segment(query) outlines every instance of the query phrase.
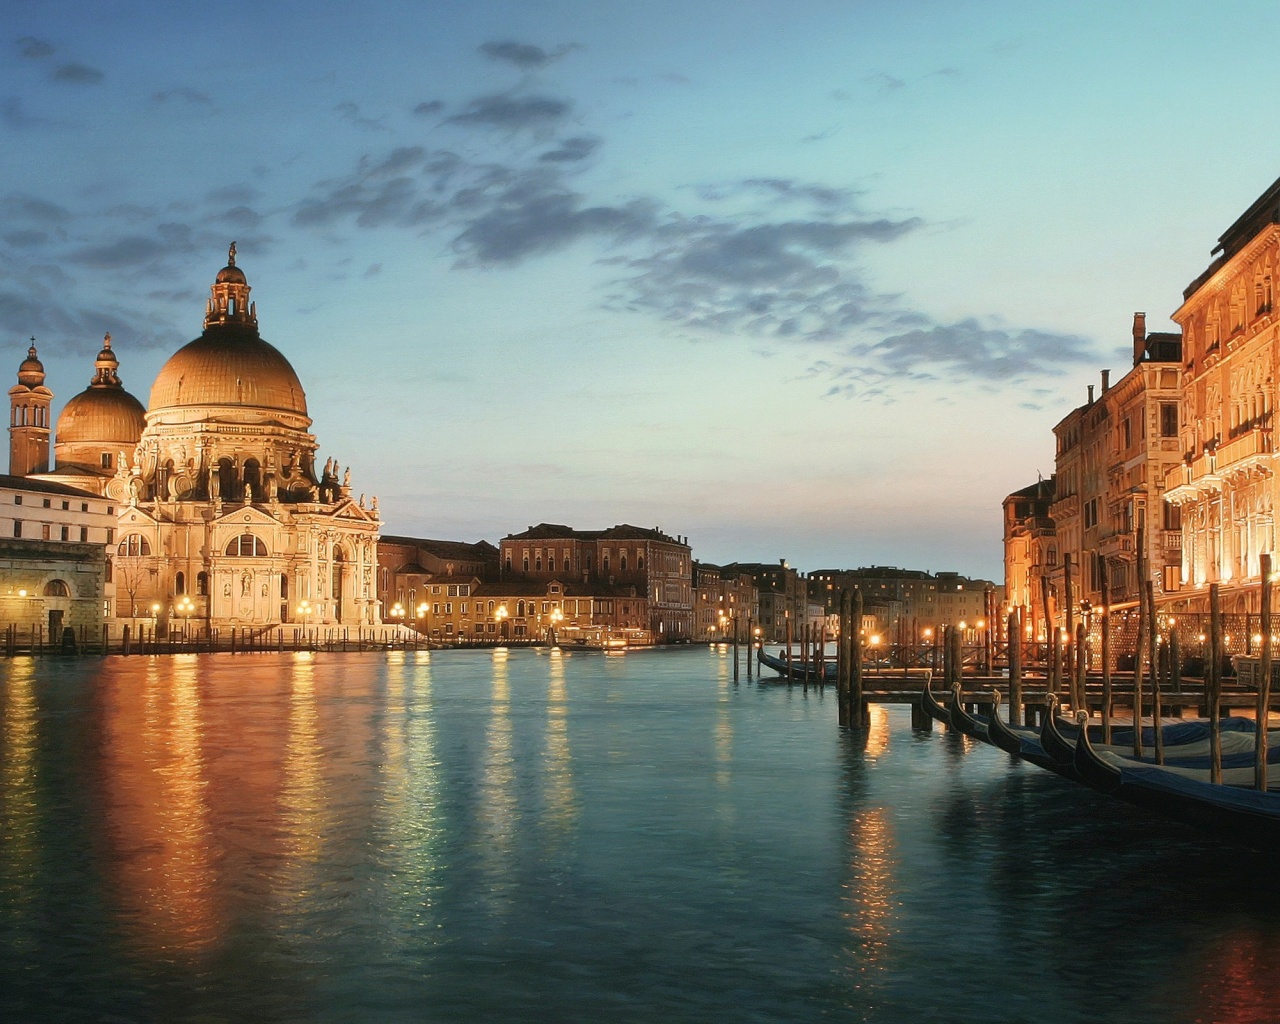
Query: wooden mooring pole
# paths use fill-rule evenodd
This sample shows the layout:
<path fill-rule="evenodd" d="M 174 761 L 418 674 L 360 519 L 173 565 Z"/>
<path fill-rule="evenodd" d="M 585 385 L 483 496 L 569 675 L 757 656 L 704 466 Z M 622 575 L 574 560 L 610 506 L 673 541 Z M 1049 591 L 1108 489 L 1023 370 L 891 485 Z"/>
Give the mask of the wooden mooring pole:
<path fill-rule="evenodd" d="M 739 637 L 739 623 L 736 615 L 732 618 L 733 628 L 733 679 L 735 683 L 739 681 L 740 660 Z"/>
<path fill-rule="evenodd" d="M 1221 783 L 1221 731 L 1220 724 L 1222 643 L 1219 584 L 1215 583 L 1210 585 L 1210 662 L 1207 668 L 1205 679 L 1207 714 L 1209 721 L 1210 781 L 1216 784 Z"/>
<path fill-rule="evenodd" d="M 748 680 L 751 680 L 753 676 L 753 665 L 756 656 L 753 626 L 753 617 L 749 616 L 747 620 L 747 648 L 748 654 L 746 662 L 747 676 Z"/>
<path fill-rule="evenodd" d="M 1147 607 L 1150 624 L 1148 639 L 1148 660 L 1151 667 L 1152 695 L 1153 741 L 1156 763 L 1164 765 L 1164 748 L 1161 724 L 1161 699 L 1160 676 L 1157 653 L 1158 632 L 1154 601 L 1154 582 L 1147 576 L 1143 583 L 1143 593 Z M 1145 564 L 1140 560 L 1139 565 Z"/>
<path fill-rule="evenodd" d="M 788 685 L 793 684 L 792 638 L 793 640 L 792 621 L 789 615 L 787 615 L 785 627 L 787 678 Z"/>
<path fill-rule="evenodd" d="M 1137 635 L 1134 650 L 1133 728 L 1133 753 L 1136 758 L 1142 758 L 1144 750 L 1142 739 L 1142 715 L 1144 671 L 1144 657 L 1146 652 L 1148 623 L 1144 590 L 1140 581 L 1139 591 Z M 1142 532 L 1140 527 L 1139 532 L 1139 549 L 1142 543 Z"/>
<path fill-rule="evenodd" d="M 1113 703 L 1111 652 L 1111 618 L 1109 580 L 1104 570 L 1101 581 L 1102 615 L 1101 626 L 1102 694 L 1102 743 L 1111 744 Z"/>
<path fill-rule="evenodd" d="M 1263 553 L 1260 557 L 1261 589 L 1260 596 L 1260 625 L 1261 643 L 1256 718 L 1255 763 L 1255 788 L 1261 791 L 1268 791 L 1268 731 L 1272 665 L 1272 627 L 1271 623 L 1272 569 L 1272 559 L 1270 553 Z"/>
<path fill-rule="evenodd" d="M 841 590 L 839 604 L 839 630 L 837 646 L 837 681 L 836 688 L 838 723 L 841 728 L 848 726 L 848 704 L 847 695 L 849 687 L 849 631 L 850 599 L 849 590 Z"/>
<path fill-rule="evenodd" d="M 850 709 L 848 717 L 851 728 L 864 729 L 867 724 L 867 712 L 863 695 L 863 658 L 862 624 L 864 605 L 860 588 L 855 588 L 852 596 L 851 625 L 850 692 Z"/>
<path fill-rule="evenodd" d="M 1022 695 L 1022 649 L 1021 640 L 1022 636 L 1021 607 L 1010 612 L 1008 620 L 1009 700 L 1009 718 L 1012 725 L 1021 727 L 1023 714 Z"/>

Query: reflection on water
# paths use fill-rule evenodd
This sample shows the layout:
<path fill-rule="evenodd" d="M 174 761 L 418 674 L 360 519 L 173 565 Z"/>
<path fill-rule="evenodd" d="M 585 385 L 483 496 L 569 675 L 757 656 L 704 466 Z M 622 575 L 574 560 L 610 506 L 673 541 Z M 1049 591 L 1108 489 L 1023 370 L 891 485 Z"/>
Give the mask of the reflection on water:
<path fill-rule="evenodd" d="M 911 733 L 907 709 L 874 707 L 865 734 L 841 735 L 821 692 L 733 681 L 731 655 L 704 649 L 607 657 L 523 651 L 150 657 L 0 661 L 0 1020 L 549 1021 L 553 1020 L 966 1021 L 1237 1021 L 1273 1019 L 1280 997 L 1280 896 L 1268 859 L 1215 847 L 1210 839 L 1138 814 L 955 735 Z"/>

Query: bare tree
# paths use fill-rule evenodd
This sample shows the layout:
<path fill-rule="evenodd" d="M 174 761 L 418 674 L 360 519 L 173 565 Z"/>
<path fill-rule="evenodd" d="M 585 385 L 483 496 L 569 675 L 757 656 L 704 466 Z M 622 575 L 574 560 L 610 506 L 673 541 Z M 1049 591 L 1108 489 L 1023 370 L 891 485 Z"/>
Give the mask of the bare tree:
<path fill-rule="evenodd" d="M 114 561 L 114 576 L 118 589 L 122 589 L 129 597 L 129 618 L 136 618 L 136 605 L 139 594 L 149 589 L 148 585 L 157 574 L 157 570 L 154 557 L 149 555 L 117 555 Z"/>

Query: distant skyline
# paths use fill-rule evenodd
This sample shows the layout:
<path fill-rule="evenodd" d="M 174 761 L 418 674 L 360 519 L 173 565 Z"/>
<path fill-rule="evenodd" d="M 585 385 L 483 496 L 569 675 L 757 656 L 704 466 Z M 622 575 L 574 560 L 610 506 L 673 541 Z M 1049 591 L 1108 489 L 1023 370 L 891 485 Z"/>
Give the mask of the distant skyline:
<path fill-rule="evenodd" d="M 1107 367 L 1117 380 L 1129 366 L 1131 313 L 1145 310 L 1149 331 L 1169 330 L 1184 287 L 1207 266 L 1216 237 L 1280 174 L 1280 147 L 1265 114 L 1280 85 L 1267 31 L 1275 8 L 1265 3 L 1069 5 L 1018 2 L 387 3 L 273 2 L 240 8 L 17 0 L 7 6 L 0 98 L 7 152 L 0 180 L 0 375 L 12 378 L 33 334 L 60 406 L 86 385 L 104 332 L 111 331 L 125 386 L 143 401 L 163 360 L 199 332 L 207 288 L 234 238 L 264 334 L 298 369 L 324 457 L 352 466 L 353 490 L 377 496 L 388 533 L 495 541 L 544 520 L 597 529 L 625 522 L 689 536 L 696 557 L 715 562 L 785 560 L 803 570 L 883 564 L 1001 578 L 1000 499 L 1054 469 L 1052 428 Z"/>

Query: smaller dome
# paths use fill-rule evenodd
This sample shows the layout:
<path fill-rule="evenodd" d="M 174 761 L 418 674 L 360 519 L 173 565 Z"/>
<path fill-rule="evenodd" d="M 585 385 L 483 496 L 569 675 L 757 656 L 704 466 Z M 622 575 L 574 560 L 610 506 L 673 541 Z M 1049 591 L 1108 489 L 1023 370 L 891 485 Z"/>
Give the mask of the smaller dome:
<path fill-rule="evenodd" d="M 227 283 L 238 284 L 242 285 L 247 283 L 247 279 L 244 273 L 232 263 L 228 263 L 216 276 L 215 283 L 223 284 Z"/>
<path fill-rule="evenodd" d="M 18 372 L 18 382 L 27 387 L 36 387 L 42 385 L 45 379 L 45 374 L 43 366 L 37 355 L 37 348 L 33 345 L 29 348 L 27 357 L 20 365 Z"/>
<path fill-rule="evenodd" d="M 136 398 L 119 387 L 91 386 L 69 400 L 58 417 L 54 439 L 58 446 L 73 443 L 101 443 L 134 446 L 140 439 L 145 423 L 145 410 Z"/>

